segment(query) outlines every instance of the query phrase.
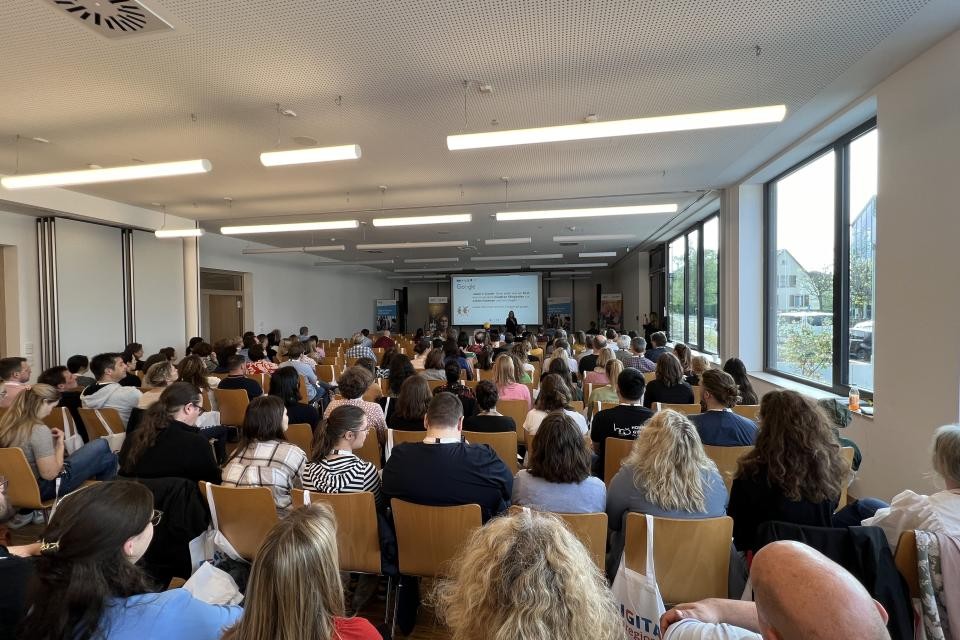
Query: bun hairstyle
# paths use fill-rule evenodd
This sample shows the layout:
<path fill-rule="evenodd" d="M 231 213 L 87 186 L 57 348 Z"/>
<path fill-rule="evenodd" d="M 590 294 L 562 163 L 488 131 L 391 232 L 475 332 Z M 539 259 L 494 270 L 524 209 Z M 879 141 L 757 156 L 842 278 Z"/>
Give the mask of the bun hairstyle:
<path fill-rule="evenodd" d="M 718 369 L 709 369 L 702 374 L 701 380 L 702 388 L 706 391 L 718 402 L 727 408 L 732 408 L 741 402 L 738 386 L 731 375 Z"/>
<path fill-rule="evenodd" d="M 364 423 L 365 415 L 362 409 L 356 406 L 344 404 L 335 408 L 324 421 L 316 436 L 312 453 L 312 462 L 318 462 L 332 451 L 336 443 L 344 437 L 347 432 L 360 430 Z"/>

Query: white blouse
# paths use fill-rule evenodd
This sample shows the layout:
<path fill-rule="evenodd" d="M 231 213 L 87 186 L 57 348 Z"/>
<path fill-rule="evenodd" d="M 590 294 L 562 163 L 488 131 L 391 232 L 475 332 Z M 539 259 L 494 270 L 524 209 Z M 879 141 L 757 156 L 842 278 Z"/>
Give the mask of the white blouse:
<path fill-rule="evenodd" d="M 531 437 L 536 434 L 542 421 L 548 414 L 548 412 L 536 409 L 534 409 L 528 412 L 523 425 L 524 429 Z M 581 434 L 586 434 L 588 430 L 588 426 L 585 417 L 581 414 L 571 410 L 564 409 L 564 413 L 573 419 L 580 430 Z"/>
<path fill-rule="evenodd" d="M 907 490 L 895 496 L 890 507 L 878 510 L 874 516 L 861 522 L 865 526 L 878 526 L 883 529 L 891 549 L 895 549 L 900 535 L 903 531 L 917 529 L 960 536 L 960 490 L 941 491 L 929 496 L 919 494 Z"/>

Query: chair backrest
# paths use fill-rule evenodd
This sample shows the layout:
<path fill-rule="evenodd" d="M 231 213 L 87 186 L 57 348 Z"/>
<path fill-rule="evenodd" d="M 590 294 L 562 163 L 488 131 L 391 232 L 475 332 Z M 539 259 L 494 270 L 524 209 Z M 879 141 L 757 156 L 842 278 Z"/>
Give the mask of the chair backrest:
<path fill-rule="evenodd" d="M 518 443 L 523 443 L 525 439 L 525 433 L 523 426 L 528 410 L 528 403 L 524 400 L 498 400 L 496 407 L 497 411 L 503 415 L 513 418 L 516 426 L 517 439 Z"/>
<path fill-rule="evenodd" d="M 732 408 L 733 412 L 737 414 L 755 421 L 756 423 L 759 412 L 760 404 L 755 405 L 737 405 Z"/>
<path fill-rule="evenodd" d="M 668 409 L 673 410 L 688 416 L 702 413 L 702 409 L 700 404 L 683 404 L 663 403 L 657 402 L 652 404 L 655 412 L 663 411 Z"/>
<path fill-rule="evenodd" d="M 36 480 L 23 451 L 17 447 L 0 448 L 0 474 L 6 477 L 8 484 L 6 491 L 7 499 L 11 505 L 22 508 L 33 509 L 42 509 L 51 505 L 53 501 L 43 502 L 40 497 L 39 488 Z"/>
<path fill-rule="evenodd" d="M 239 427 L 243 424 L 246 410 L 249 404 L 249 397 L 246 391 L 241 389 L 218 389 L 214 389 L 214 395 L 217 402 L 220 413 L 221 422 L 223 425 Z"/>
<path fill-rule="evenodd" d="M 609 437 L 605 439 L 604 468 L 604 481 L 609 488 L 610 483 L 622 465 L 622 461 L 628 456 L 633 446 L 635 440 Z"/>
<path fill-rule="evenodd" d="M 310 503 L 325 502 L 333 509 L 337 523 L 337 543 L 341 571 L 375 574 L 379 574 L 381 570 L 380 544 L 374 495 L 369 492 L 326 494 L 295 489 L 291 491 L 294 507 L 305 505 L 305 497 L 309 497 Z"/>
<path fill-rule="evenodd" d="M 362 399 L 369 402 L 374 402 L 383 395 L 383 393 L 380 381 L 373 381 L 368 387 L 363 394 Z"/>
<path fill-rule="evenodd" d="M 108 408 L 95 409 L 85 408 L 80 408 L 78 411 L 88 435 L 89 439 L 101 438 L 110 435 L 104 427 L 97 415 L 97 411 L 115 435 L 125 433 L 126 429 L 116 409 Z"/>
<path fill-rule="evenodd" d="M 517 455 L 518 453 L 518 443 L 513 433 L 507 432 L 494 433 L 463 431 L 462 435 L 470 444 L 487 444 L 491 446 L 497 454 L 504 462 L 510 471 L 511 475 L 515 475 L 518 471 Z"/>
<path fill-rule="evenodd" d="M 716 465 L 722 477 L 727 489 L 728 493 L 731 489 L 733 479 L 736 473 L 739 459 L 748 453 L 753 449 L 753 445 L 741 446 L 720 446 L 704 445 L 704 450 L 706 454 Z"/>
<path fill-rule="evenodd" d="M 848 476 L 843 478 L 842 483 L 842 488 L 837 510 L 842 509 L 847 503 L 848 487 L 849 483 L 852 478 Z M 847 469 L 851 474 L 854 457 L 854 451 L 853 447 L 841 447 L 841 453 L 847 464 Z"/>
<path fill-rule="evenodd" d="M 728 577 L 733 525 L 732 517 L 724 516 L 718 518 L 688 519 L 654 518 L 654 561 L 657 581 L 664 603 L 692 602 L 711 597 L 728 598 Z M 627 567 L 642 574 L 646 571 L 646 520 L 644 514 L 630 513 L 626 516 L 624 559 Z"/>
<path fill-rule="evenodd" d="M 594 387 L 594 383 L 590 382 L 583 382 L 583 398 L 588 401 L 592 394 Z"/>
<path fill-rule="evenodd" d="M 230 487 L 209 485 L 213 500 L 211 510 L 215 509 L 218 528 L 240 555 L 247 560 L 253 559 L 269 531 L 278 521 L 275 503 L 270 489 L 263 487 Z M 206 496 L 207 483 L 200 481 L 201 494 Z"/>
<path fill-rule="evenodd" d="M 392 429 L 393 442 L 394 446 L 399 444 L 408 442 L 417 443 L 422 442 L 426 435 L 425 431 L 410 431 L 406 430 Z"/>
<path fill-rule="evenodd" d="M 271 380 L 271 375 L 267 373 L 257 373 L 253 374 L 247 374 L 245 377 L 258 383 L 266 394 L 269 392 Z"/>
<path fill-rule="evenodd" d="M 494 373 L 493 369 L 485 370 L 481 369 L 477 369 L 478 380 L 488 380 L 493 381 L 494 377 Z"/>
<path fill-rule="evenodd" d="M 333 362 L 329 364 L 318 364 L 315 368 L 315 372 L 318 378 L 319 379 L 325 382 L 330 383 L 334 382 L 336 369 L 335 370 L 336 359 L 325 358 L 321 360 L 332 360 Z"/>
<path fill-rule="evenodd" d="M 655 371 L 650 371 L 652 372 L 644 372 L 643 374 L 645 382 L 646 383 L 648 383 L 656 379 L 656 375 Z"/>
<path fill-rule="evenodd" d="M 306 454 L 309 459 L 311 455 L 313 440 L 313 433 L 309 424 L 305 423 L 294 423 L 289 425 L 285 435 L 288 441 L 302 449 Z"/>
<path fill-rule="evenodd" d="M 373 464 L 378 471 L 382 468 L 382 462 L 381 451 L 378 439 L 374 431 L 369 431 L 361 448 L 354 450 L 354 454 L 358 457 Z"/>
<path fill-rule="evenodd" d="M 427 380 L 429 388 L 432 391 L 438 387 L 446 384 L 446 380 Z"/>
<path fill-rule="evenodd" d="M 905 580 L 909 588 L 911 597 L 916 598 L 921 597 L 919 582 L 919 573 L 915 530 L 910 529 L 902 532 L 899 538 L 895 554 L 895 563 L 900 573 Z"/>
<path fill-rule="evenodd" d="M 397 538 L 400 574 L 424 577 L 447 576 L 450 562 L 459 552 L 474 530 L 482 525 L 481 509 L 477 504 L 441 507 L 418 505 L 395 498 L 391 501 Z"/>
<path fill-rule="evenodd" d="M 67 431 L 67 426 L 64 422 L 68 421 L 71 427 L 74 427 L 73 431 L 75 431 L 75 423 L 68 409 L 64 407 L 55 407 L 47 417 L 42 422 L 52 429 L 55 428 L 62 430 L 66 435 Z M 0 413 L 1 418 L 3 413 Z"/>
<path fill-rule="evenodd" d="M 564 523 L 586 548 L 597 566 L 601 571 L 605 571 L 605 558 L 608 529 L 607 528 L 607 514 L 603 512 L 595 513 L 566 513 L 548 512 L 561 519 Z M 514 505 L 509 508 L 509 514 L 514 515 L 521 512 L 525 507 Z"/>
<path fill-rule="evenodd" d="M 702 395 L 702 385 L 692 385 L 691 387 L 693 392 L 694 398 L 694 404 L 700 404 Z"/>
<path fill-rule="evenodd" d="M 307 381 L 304 375 L 298 375 L 299 387 L 299 395 L 301 403 L 307 403 L 309 399 L 307 388 Z"/>

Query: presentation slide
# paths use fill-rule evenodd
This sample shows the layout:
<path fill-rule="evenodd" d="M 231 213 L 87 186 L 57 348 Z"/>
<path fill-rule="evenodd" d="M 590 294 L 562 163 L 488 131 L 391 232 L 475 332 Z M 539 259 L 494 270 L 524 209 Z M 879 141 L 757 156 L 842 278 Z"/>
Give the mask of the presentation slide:
<path fill-rule="evenodd" d="M 541 276 L 537 273 L 490 275 L 451 275 L 453 325 L 481 325 L 488 322 L 492 325 L 504 325 L 509 311 L 513 311 L 515 316 L 520 324 L 533 325 L 542 324 Z"/>

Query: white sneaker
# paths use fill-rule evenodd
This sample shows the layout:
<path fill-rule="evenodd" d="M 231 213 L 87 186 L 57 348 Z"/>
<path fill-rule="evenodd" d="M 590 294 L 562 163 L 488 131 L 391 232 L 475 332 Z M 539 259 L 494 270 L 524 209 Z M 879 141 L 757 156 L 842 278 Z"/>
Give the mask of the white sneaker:
<path fill-rule="evenodd" d="M 36 525 L 45 525 L 46 521 L 43 510 L 34 510 L 33 513 L 32 522 Z"/>
<path fill-rule="evenodd" d="M 33 523 L 33 512 L 29 512 L 25 513 L 19 513 L 10 521 L 5 525 L 12 530 L 19 529 Z"/>

